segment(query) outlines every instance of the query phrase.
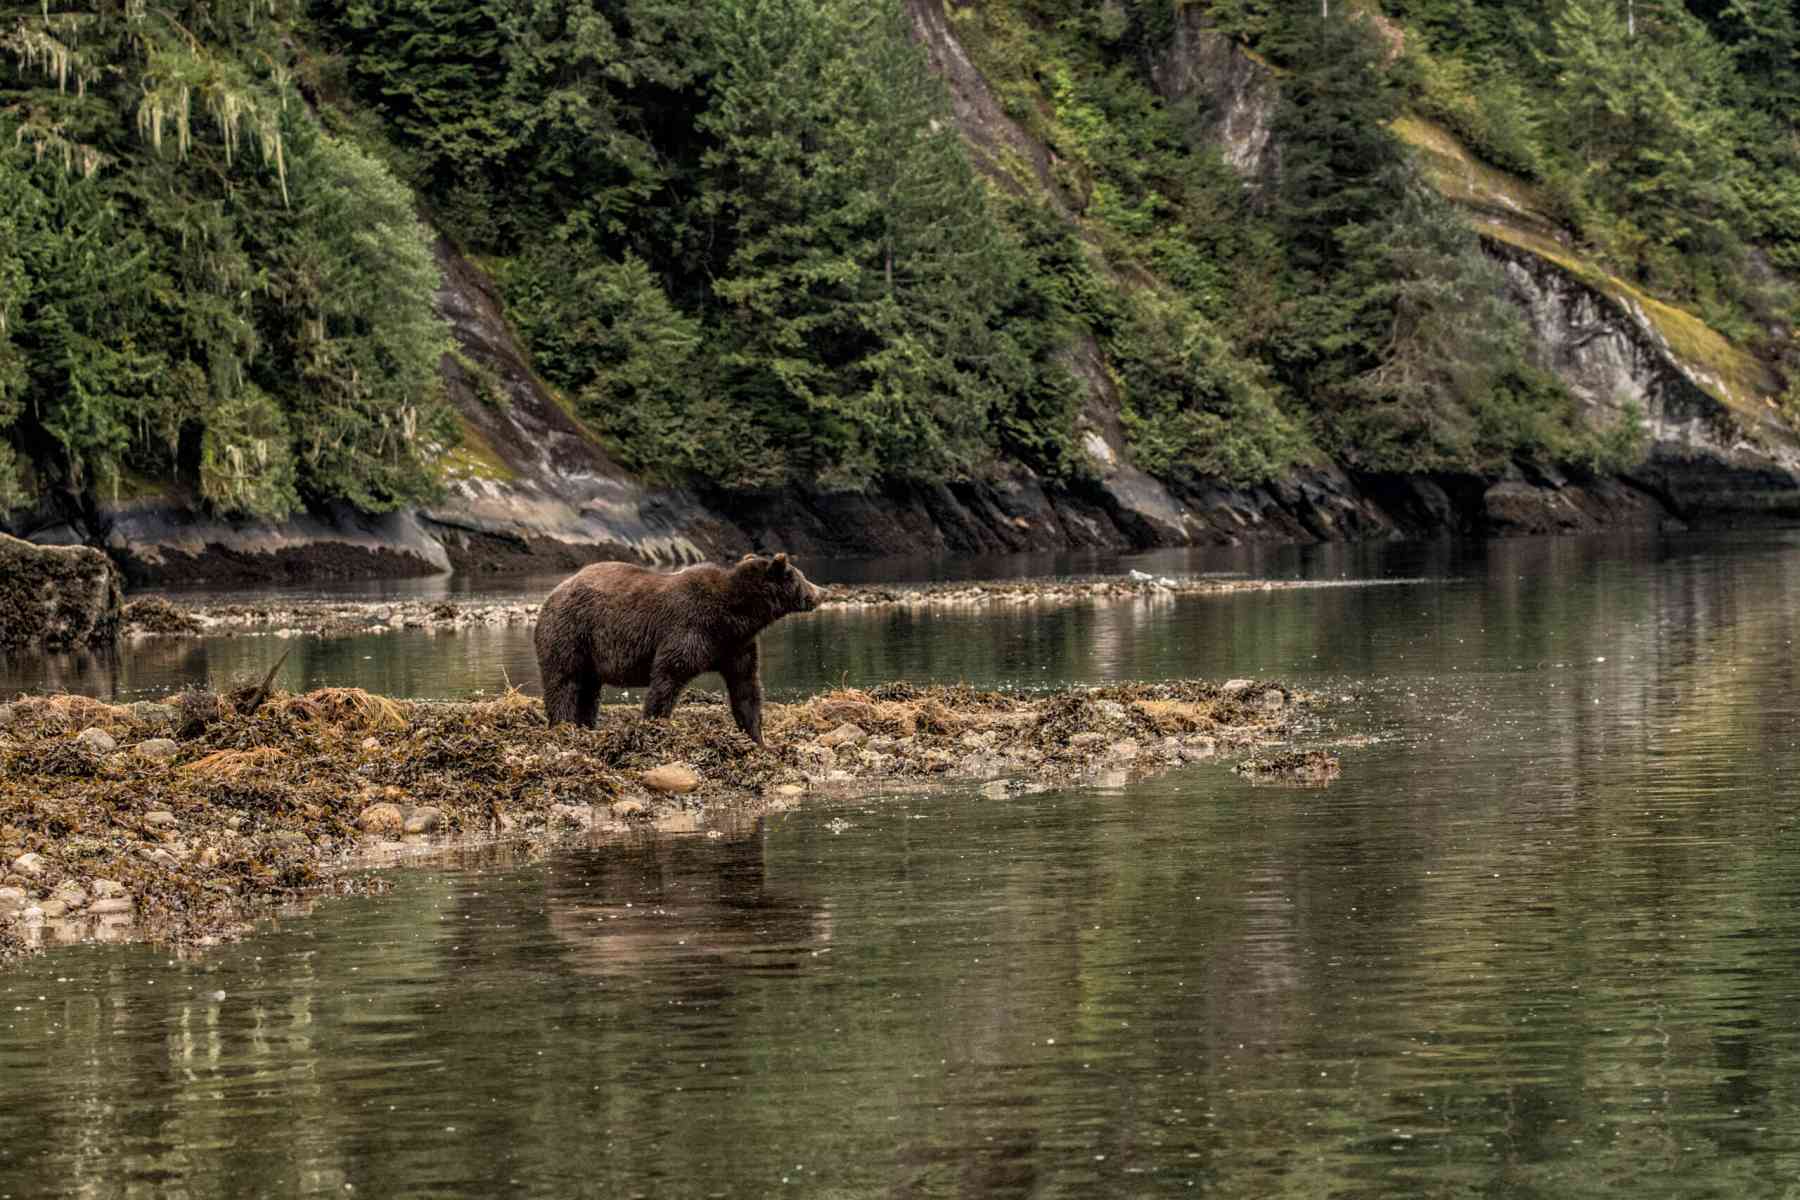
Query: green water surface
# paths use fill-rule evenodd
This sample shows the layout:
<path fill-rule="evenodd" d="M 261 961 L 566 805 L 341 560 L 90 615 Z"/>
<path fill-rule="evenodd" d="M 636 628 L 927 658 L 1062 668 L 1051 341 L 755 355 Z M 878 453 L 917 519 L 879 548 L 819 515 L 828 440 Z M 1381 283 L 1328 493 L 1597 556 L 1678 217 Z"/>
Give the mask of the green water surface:
<path fill-rule="evenodd" d="M 1322 791 L 1256 787 L 1209 763 L 1123 790 L 1075 789 L 994 801 L 960 790 L 807 806 L 725 835 L 531 852 L 490 848 L 438 870 L 391 871 L 391 895 L 322 902 L 239 943 L 185 956 L 145 946 L 62 948 L 0 974 L 0 1196 L 1137 1196 L 1726 1197 L 1800 1195 L 1800 834 L 1794 800 L 1800 729 L 1793 651 L 1800 536 L 1762 536 L 1298 552 L 1272 565 L 1292 576 L 1426 582 L 1004 614 L 881 613 L 790 621 L 765 646 L 774 691 L 901 678 L 1018 684 L 1222 674 L 1279 677 L 1323 693 L 1334 732 L 1373 740 L 1341 748 L 1343 778 Z M 309 644 L 299 679 L 449 695 L 484 687 L 496 664 L 528 673 L 521 631 Z M 160 650 L 78 678 L 100 691 L 149 693 L 183 678 Z M 218 641 L 185 652 L 253 658 L 266 644 Z"/>

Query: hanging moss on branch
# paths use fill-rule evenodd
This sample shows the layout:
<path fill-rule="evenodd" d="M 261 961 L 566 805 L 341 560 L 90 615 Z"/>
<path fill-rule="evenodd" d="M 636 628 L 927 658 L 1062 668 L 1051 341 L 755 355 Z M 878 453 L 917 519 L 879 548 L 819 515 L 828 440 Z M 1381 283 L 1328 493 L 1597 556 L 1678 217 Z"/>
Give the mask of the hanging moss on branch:
<path fill-rule="evenodd" d="M 448 338 L 431 307 L 437 276 L 411 193 L 369 154 L 324 132 L 290 82 L 299 28 L 288 4 L 229 0 L 221 4 L 125 5 L 17 13 L 0 36 L 0 511 L 27 502 L 19 460 L 35 463 L 34 488 L 110 497 L 127 477 L 185 487 L 218 514 L 280 517 L 306 502 L 344 500 L 374 511 L 433 496 L 439 474 L 427 448 L 453 445 L 456 433 L 435 370 Z"/>

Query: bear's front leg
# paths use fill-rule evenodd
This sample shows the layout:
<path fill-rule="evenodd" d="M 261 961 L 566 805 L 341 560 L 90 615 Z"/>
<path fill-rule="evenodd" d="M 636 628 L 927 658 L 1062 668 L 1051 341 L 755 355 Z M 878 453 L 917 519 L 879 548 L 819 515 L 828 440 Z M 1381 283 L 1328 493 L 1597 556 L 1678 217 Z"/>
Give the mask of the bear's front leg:
<path fill-rule="evenodd" d="M 759 671 L 759 658 L 756 642 L 751 643 L 721 667 L 720 672 L 726 684 L 733 716 L 740 729 L 759 746 L 764 746 L 761 723 L 763 694 Z"/>

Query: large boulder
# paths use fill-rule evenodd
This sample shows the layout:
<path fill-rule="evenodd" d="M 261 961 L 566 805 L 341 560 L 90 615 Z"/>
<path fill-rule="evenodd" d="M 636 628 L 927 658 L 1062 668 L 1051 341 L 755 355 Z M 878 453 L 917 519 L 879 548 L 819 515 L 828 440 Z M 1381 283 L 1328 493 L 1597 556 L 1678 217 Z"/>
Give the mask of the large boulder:
<path fill-rule="evenodd" d="M 0 651 L 59 649 L 110 642 L 117 635 L 122 604 L 119 576 L 112 562 L 101 551 L 79 546 L 39 546 L 0 533 Z"/>

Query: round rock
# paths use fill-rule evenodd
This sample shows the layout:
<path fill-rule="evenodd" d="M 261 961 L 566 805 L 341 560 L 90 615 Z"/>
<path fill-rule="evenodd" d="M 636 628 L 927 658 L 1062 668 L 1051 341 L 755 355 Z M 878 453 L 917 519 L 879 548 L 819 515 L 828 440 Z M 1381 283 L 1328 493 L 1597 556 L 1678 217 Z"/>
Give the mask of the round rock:
<path fill-rule="evenodd" d="M 93 901 L 88 911 L 95 916 L 107 915 L 128 914 L 134 911 L 133 901 L 127 896 L 108 896 Z"/>
<path fill-rule="evenodd" d="M 92 890 L 95 897 L 104 898 L 124 896 L 128 894 L 127 890 L 123 884 L 117 881 L 108 879 L 96 879 L 92 885 Z"/>
<path fill-rule="evenodd" d="M 164 761 L 172 759 L 180 752 L 176 742 L 167 738 L 152 738 L 139 743 L 135 748 L 137 754 L 145 758 Z"/>
<path fill-rule="evenodd" d="M 409 834 L 424 834 L 434 832 L 441 828 L 444 822 L 443 814 L 438 809 L 430 807 L 421 807 L 413 810 L 406 820 L 402 832 Z"/>
<path fill-rule="evenodd" d="M 67 911 L 73 911 L 85 907 L 90 899 L 87 893 L 78 883 L 71 880 L 58 885 L 51 894 L 52 899 L 63 903 Z"/>
<path fill-rule="evenodd" d="M 833 749 L 841 745 L 858 743 L 866 738 L 867 734 L 861 727 L 849 722 L 845 722 L 817 739 L 817 744 Z"/>
<path fill-rule="evenodd" d="M 383 802 L 370 805 L 363 810 L 357 819 L 357 827 L 365 833 L 386 834 L 397 834 L 404 831 L 405 820 L 399 807 L 392 803 Z"/>
<path fill-rule="evenodd" d="M 117 747 L 116 740 L 104 730 L 97 727 L 88 727 L 75 737 L 76 743 L 84 749 L 96 754 L 111 754 Z"/>
<path fill-rule="evenodd" d="M 165 810 L 157 810 L 146 813 L 143 818 L 143 823 L 147 826 L 160 828 L 174 826 L 178 820 L 172 812 Z"/>
<path fill-rule="evenodd" d="M 42 876 L 48 867 L 41 855 L 33 852 L 21 855 L 13 861 L 12 866 L 17 873 L 28 878 L 37 878 Z"/>
<path fill-rule="evenodd" d="M 644 772 L 640 777 L 641 782 L 651 790 L 671 794 L 685 794 L 697 790 L 701 778 L 693 771 L 682 764 L 666 764 Z"/>

